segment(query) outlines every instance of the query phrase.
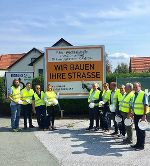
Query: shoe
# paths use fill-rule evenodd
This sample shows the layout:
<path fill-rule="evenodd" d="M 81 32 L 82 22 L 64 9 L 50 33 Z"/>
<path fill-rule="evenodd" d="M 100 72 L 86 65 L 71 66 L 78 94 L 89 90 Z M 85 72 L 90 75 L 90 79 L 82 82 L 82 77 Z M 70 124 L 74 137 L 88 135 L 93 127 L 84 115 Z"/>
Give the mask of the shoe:
<path fill-rule="evenodd" d="M 34 128 L 36 127 L 32 125 L 30 126 L 28 127 L 30 128 Z"/>
<path fill-rule="evenodd" d="M 84 130 L 89 131 L 93 129 L 94 128 L 89 127 Z"/>
<path fill-rule="evenodd" d="M 28 127 L 24 127 L 24 130 L 28 129 L 26 128 Z"/>
<path fill-rule="evenodd" d="M 94 131 L 98 131 L 99 129 L 100 128 L 95 128 Z"/>
<path fill-rule="evenodd" d="M 135 148 L 139 147 L 135 144 L 136 145 L 130 145 L 131 148 Z"/>
<path fill-rule="evenodd" d="M 52 126 L 52 130 L 56 130 L 58 129 Z"/>
<path fill-rule="evenodd" d="M 12 132 L 18 132 L 18 129 L 12 129 Z"/>
<path fill-rule="evenodd" d="M 117 135 L 119 133 L 116 132 L 114 132 L 109 135 Z"/>
<path fill-rule="evenodd" d="M 127 139 L 124 139 L 123 142 L 123 144 L 132 144 L 133 142 Z"/>
<path fill-rule="evenodd" d="M 135 150 L 136 151 L 144 150 L 144 147 L 136 147 Z"/>
<path fill-rule="evenodd" d="M 18 132 L 22 131 L 22 129 L 21 128 L 17 128 Z"/>

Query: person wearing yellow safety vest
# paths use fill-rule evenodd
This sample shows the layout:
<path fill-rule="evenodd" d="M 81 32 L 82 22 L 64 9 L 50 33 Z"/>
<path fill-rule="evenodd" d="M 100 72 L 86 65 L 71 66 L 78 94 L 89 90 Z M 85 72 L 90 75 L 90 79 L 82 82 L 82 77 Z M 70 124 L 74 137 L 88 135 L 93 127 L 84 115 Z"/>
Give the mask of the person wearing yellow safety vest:
<path fill-rule="evenodd" d="M 118 96 L 118 95 L 120 91 L 121 90 L 117 89 L 117 85 L 116 82 L 111 82 L 110 85 L 111 94 L 110 97 L 110 105 L 113 105 L 115 108 L 114 112 L 111 112 L 111 116 L 114 123 L 115 130 L 112 134 L 111 132 L 111 135 L 117 135 L 118 133 L 118 126 L 116 120 L 115 122 L 116 111 Z"/>
<path fill-rule="evenodd" d="M 137 83 L 134 83 L 133 88 L 135 92 L 133 97 L 132 104 L 133 104 L 132 107 L 134 115 L 134 121 L 136 133 L 137 141 L 135 145 L 131 145 L 131 147 L 138 151 L 138 150 L 142 150 L 144 149 L 145 141 L 145 134 L 146 136 L 145 130 L 141 130 L 138 126 L 139 119 L 140 120 L 144 121 L 146 120 L 146 116 L 148 109 L 148 97 L 145 93 L 145 92 L 141 90 L 141 84 L 139 82 L 135 82 Z"/>
<path fill-rule="evenodd" d="M 34 113 L 36 113 L 37 118 L 37 122 L 40 130 L 46 130 L 46 108 L 44 98 L 44 93 L 45 92 L 41 91 L 41 87 L 40 85 L 36 85 L 35 90 L 35 92 L 32 98 L 32 105 Z"/>
<path fill-rule="evenodd" d="M 34 128 L 34 126 L 32 124 L 32 97 L 34 93 L 33 89 L 31 89 L 31 84 L 32 83 L 28 82 L 27 81 L 26 86 L 23 90 L 22 88 L 21 95 L 21 100 L 23 101 L 22 106 L 23 115 L 24 119 L 24 129 L 27 129 L 27 118 L 29 121 L 29 128 Z"/>
<path fill-rule="evenodd" d="M 57 100 L 59 96 L 58 92 L 57 95 L 53 90 L 51 85 L 49 84 L 47 88 L 47 92 L 46 90 L 44 98 L 46 105 L 48 117 L 47 115 L 47 128 L 50 130 L 56 130 L 55 126 L 54 128 L 54 123 L 57 110 L 59 110 L 58 100 Z"/>
<path fill-rule="evenodd" d="M 13 82 L 12 86 L 10 90 L 10 94 L 9 92 L 8 97 L 11 101 L 10 105 L 11 109 L 11 127 L 13 132 L 17 132 L 20 131 L 19 126 L 20 113 L 21 109 L 21 105 L 22 101 L 21 102 L 20 87 L 20 83 L 18 79 L 14 79 Z"/>
<path fill-rule="evenodd" d="M 89 130 L 89 131 L 93 129 L 94 128 L 95 131 L 98 131 L 99 129 L 99 108 L 100 110 L 99 105 L 99 101 L 103 100 L 102 99 L 102 91 L 98 90 L 98 88 L 99 88 L 97 83 L 93 83 L 92 86 L 92 88 L 90 89 L 84 84 L 84 87 L 88 90 L 90 90 L 88 100 L 89 106 L 89 114 L 90 124 L 88 128 L 85 130 Z M 94 119 L 96 120 L 96 124 L 95 129 L 93 126 L 94 124 Z M 92 108 L 91 106 L 92 104 Z"/>
<path fill-rule="evenodd" d="M 123 135 L 126 133 L 127 133 L 127 137 L 124 139 L 123 140 L 123 144 L 131 144 L 133 139 L 132 137 L 133 133 L 132 129 L 132 125 L 128 126 L 126 126 L 125 127 L 124 121 L 126 118 L 130 118 L 129 116 L 131 108 L 132 101 L 134 93 L 133 92 L 133 84 L 129 83 L 128 82 L 125 86 L 125 90 L 126 94 L 124 95 L 120 104 L 120 109 L 122 117 L 122 124 L 123 126 L 122 126 L 124 130 L 124 126 L 125 128 L 125 131 L 122 132 L 124 132 Z"/>
<path fill-rule="evenodd" d="M 103 86 L 104 91 L 103 89 L 102 99 L 104 103 L 102 111 L 101 123 L 101 127 L 104 132 L 109 132 L 110 122 L 110 115 L 109 117 L 110 113 L 109 105 L 110 103 L 110 98 L 111 92 L 109 88 L 109 84 L 108 83 L 104 83 Z"/>
<path fill-rule="evenodd" d="M 125 90 L 125 86 L 123 85 L 121 85 L 119 89 L 120 89 L 120 93 L 118 93 L 118 95 L 117 108 L 116 107 L 117 111 L 117 115 L 122 119 L 122 121 L 118 123 L 118 128 L 120 132 L 118 136 L 121 137 L 125 137 L 126 132 L 125 128 L 124 119 L 123 121 L 123 116 L 121 114 L 121 104 L 122 100 L 126 93 Z"/>

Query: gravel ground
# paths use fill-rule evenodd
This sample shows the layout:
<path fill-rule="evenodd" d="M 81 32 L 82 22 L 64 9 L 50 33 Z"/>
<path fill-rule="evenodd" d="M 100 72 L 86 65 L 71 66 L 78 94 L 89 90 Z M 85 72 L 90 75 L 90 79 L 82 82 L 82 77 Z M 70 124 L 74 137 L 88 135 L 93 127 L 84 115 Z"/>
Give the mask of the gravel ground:
<path fill-rule="evenodd" d="M 62 166 L 98 166 L 100 165 L 107 166 L 111 165 L 116 166 L 148 166 L 150 162 L 150 156 L 149 158 L 150 150 L 150 131 L 147 131 L 146 142 L 145 150 L 141 151 L 135 151 L 128 145 L 122 145 L 121 143 L 122 139 L 113 137 L 108 134 L 102 132 L 101 130 L 96 132 L 92 131 L 88 132 L 84 130 L 89 124 L 89 120 L 73 120 L 63 119 L 61 120 L 56 120 L 56 125 L 59 130 L 53 131 L 36 131 L 34 132 L 36 136 L 43 144 L 48 150 L 52 154 L 57 158 Z M 135 130 L 134 132 L 134 139 L 135 137 Z"/>

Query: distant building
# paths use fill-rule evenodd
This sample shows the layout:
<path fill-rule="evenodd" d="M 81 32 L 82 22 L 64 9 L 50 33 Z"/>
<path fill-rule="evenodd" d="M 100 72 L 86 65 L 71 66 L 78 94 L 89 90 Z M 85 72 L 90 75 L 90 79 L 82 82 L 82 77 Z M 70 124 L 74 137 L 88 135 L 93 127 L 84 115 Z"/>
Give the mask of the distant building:
<path fill-rule="evenodd" d="M 9 67 L 11 66 L 18 61 L 20 60 L 18 59 L 20 59 L 26 54 L 2 54 L 4 55 L 0 55 L 0 77 L 3 77 L 5 74 L 5 72 L 9 71 Z"/>
<path fill-rule="evenodd" d="M 138 73 L 150 71 L 150 57 L 132 57 L 130 58 L 130 62 L 129 71 L 131 72 Z"/>

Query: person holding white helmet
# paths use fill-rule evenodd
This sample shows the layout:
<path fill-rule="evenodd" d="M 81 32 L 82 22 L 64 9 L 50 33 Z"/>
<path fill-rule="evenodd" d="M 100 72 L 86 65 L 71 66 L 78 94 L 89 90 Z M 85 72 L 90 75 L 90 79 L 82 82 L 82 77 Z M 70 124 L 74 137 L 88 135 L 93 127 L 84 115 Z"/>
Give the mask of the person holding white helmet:
<path fill-rule="evenodd" d="M 97 83 L 93 83 L 92 85 L 92 89 L 90 90 L 88 99 L 89 107 L 89 114 L 90 124 L 88 128 L 85 130 L 89 130 L 93 129 L 94 121 L 95 118 L 96 122 L 96 126 L 94 130 L 97 131 L 99 130 L 99 101 L 102 101 L 102 91 L 98 90 L 99 87 Z M 88 90 L 90 89 L 84 84 L 84 87 Z"/>
<path fill-rule="evenodd" d="M 142 150 L 144 149 L 145 139 L 145 134 L 146 136 L 145 130 L 141 130 L 138 125 L 139 121 L 146 121 L 146 116 L 148 109 L 148 98 L 144 91 L 141 90 L 141 84 L 139 82 L 135 82 L 133 86 L 135 92 L 133 98 L 132 102 L 133 106 L 132 106 L 134 114 L 134 121 L 136 133 L 137 141 L 135 145 L 131 145 L 132 148 L 135 148 L 135 150 Z"/>
<path fill-rule="evenodd" d="M 132 128 L 132 124 L 127 126 L 127 125 L 124 124 L 124 123 L 127 119 L 131 118 L 130 115 L 131 110 L 131 106 L 133 95 L 133 84 L 129 83 L 128 82 L 125 86 L 125 90 L 126 94 L 124 95 L 120 104 L 120 109 L 122 117 L 122 126 L 123 134 L 124 136 L 126 132 L 127 133 L 127 137 L 123 140 L 123 144 L 131 144 L 132 142 L 132 137 L 133 133 Z"/>
<path fill-rule="evenodd" d="M 58 96 L 54 91 L 52 87 L 52 85 L 48 84 L 47 88 L 47 92 L 46 90 L 44 98 L 46 105 L 48 117 L 47 115 L 47 128 L 50 130 L 56 130 L 56 128 L 54 126 L 55 117 L 58 109 L 59 109 L 58 102 L 57 97 L 58 99 Z"/>

